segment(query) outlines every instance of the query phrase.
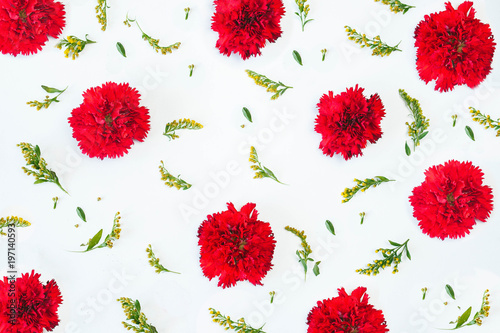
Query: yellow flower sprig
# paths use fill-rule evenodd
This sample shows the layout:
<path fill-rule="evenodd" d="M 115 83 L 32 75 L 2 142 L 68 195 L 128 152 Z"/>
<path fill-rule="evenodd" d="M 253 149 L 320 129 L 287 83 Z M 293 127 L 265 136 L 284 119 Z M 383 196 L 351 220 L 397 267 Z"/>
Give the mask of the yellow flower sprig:
<path fill-rule="evenodd" d="M 477 122 L 481 125 L 482 125 L 487 129 L 491 128 L 497 131 L 496 136 L 500 138 L 500 118 L 496 120 L 491 119 L 491 116 L 482 114 L 480 111 L 472 107 L 470 107 L 470 112 L 472 116 L 473 121 Z"/>
<path fill-rule="evenodd" d="M 190 11 L 190 9 L 191 8 L 188 7 L 184 8 L 185 14 L 185 20 L 188 20 Z"/>
<path fill-rule="evenodd" d="M 453 330 L 456 329 L 474 325 L 481 326 L 484 318 L 489 316 L 490 306 L 489 298 L 490 296 L 489 291 L 490 290 L 486 289 L 483 295 L 481 307 L 479 311 L 475 313 L 474 317 L 468 322 L 470 316 L 472 311 L 472 307 L 470 307 L 455 321 L 450 322 L 450 324 L 456 324 L 456 327 L 452 328 Z"/>
<path fill-rule="evenodd" d="M 19 217 L 15 216 L 9 216 L 5 218 L 0 218 L 0 235 L 6 235 L 6 234 L 3 230 L 3 228 L 7 228 L 12 224 L 16 227 L 27 227 L 31 225 L 31 223 Z"/>
<path fill-rule="evenodd" d="M 295 235 L 300 238 L 303 250 L 297 250 L 296 253 L 299 259 L 299 261 L 302 265 L 304 270 L 305 278 L 306 280 L 308 268 L 307 264 L 310 261 L 314 262 L 314 259 L 310 258 L 309 256 L 312 252 L 310 245 L 307 242 L 307 237 L 304 231 L 301 231 L 293 227 L 287 226 L 286 225 L 285 230 L 289 231 Z M 319 264 L 322 262 L 317 261 L 313 267 L 313 271 L 316 276 L 320 274 L 319 269 Z"/>
<path fill-rule="evenodd" d="M 155 268 L 155 273 L 159 274 L 162 272 L 168 272 L 177 274 L 181 274 L 180 273 L 169 270 L 159 263 L 159 257 L 158 259 L 153 251 L 150 243 L 146 249 L 147 254 L 148 253 L 149 262 L 151 266 Z"/>
<path fill-rule="evenodd" d="M 401 12 L 405 15 L 411 8 L 415 8 L 415 6 L 411 6 L 403 3 L 399 0 L 373 0 L 376 2 L 381 2 L 386 5 L 390 5 L 390 10 L 395 13 L 399 13 Z"/>
<path fill-rule="evenodd" d="M 168 46 L 160 46 L 159 43 L 159 39 L 157 39 L 153 38 L 144 32 L 136 19 L 130 19 L 127 14 L 126 21 L 125 19 L 124 24 L 131 28 L 131 23 L 136 23 L 137 26 L 140 30 L 142 34 L 142 39 L 148 42 L 150 46 L 152 46 L 154 50 L 158 53 L 159 52 L 164 55 L 168 53 L 172 53 L 172 51 L 179 48 L 181 44 L 180 42 L 177 42 Z"/>
<path fill-rule="evenodd" d="M 105 31 L 107 27 L 107 9 L 110 8 L 107 4 L 107 0 L 98 0 L 98 4 L 95 8 L 97 15 L 95 16 L 99 19 L 98 20 L 102 27 L 101 28 L 102 31 Z"/>
<path fill-rule="evenodd" d="M 406 257 L 411 261 L 411 256 L 407 246 L 409 239 L 407 241 L 401 244 L 394 242 L 389 240 L 389 243 L 395 247 L 388 249 L 381 248 L 376 250 L 375 253 L 381 252 L 383 256 L 383 260 L 374 260 L 373 264 L 368 264 L 367 268 L 361 269 L 357 269 L 356 272 L 360 274 L 369 275 L 377 275 L 381 269 L 384 269 L 393 265 L 394 265 L 392 274 L 398 273 L 398 266 L 401 262 L 403 253 L 405 253 Z"/>
<path fill-rule="evenodd" d="M 275 100 L 279 97 L 284 94 L 286 90 L 294 87 L 287 86 L 281 82 L 277 82 L 272 80 L 268 78 L 264 75 L 259 74 L 253 71 L 247 69 L 246 72 L 248 76 L 252 78 L 257 85 L 266 88 L 267 92 L 275 93 L 271 98 L 271 100 Z"/>
<path fill-rule="evenodd" d="M 241 318 L 236 321 L 231 320 L 230 316 L 224 316 L 218 311 L 210 307 L 209 309 L 213 322 L 217 323 L 222 326 L 227 330 L 231 329 L 239 333 L 266 333 L 261 329 L 264 325 L 257 329 L 252 327 L 246 323 L 244 318 Z"/>
<path fill-rule="evenodd" d="M 121 220 L 120 212 L 117 212 L 115 215 L 112 228 L 110 233 L 106 236 L 102 243 L 98 245 L 98 244 L 102 237 L 103 229 L 98 232 L 86 243 L 80 246 L 87 246 L 86 250 L 79 252 L 86 252 L 100 248 L 109 247 L 107 248 L 112 248 L 114 244 L 113 242 L 120 238 L 121 229 L 120 218 Z"/>
<path fill-rule="evenodd" d="M 189 189 L 192 185 L 181 179 L 179 174 L 177 177 L 176 177 L 171 174 L 164 166 L 163 161 L 161 161 L 161 165 L 159 166 L 159 170 L 161 174 L 161 180 L 165 182 L 165 186 L 166 185 L 170 187 L 174 187 L 179 190 L 181 190 L 179 189 L 185 190 Z"/>
<path fill-rule="evenodd" d="M 147 323 L 147 318 L 143 312 L 141 312 L 141 306 L 139 300 L 133 301 L 131 298 L 122 297 L 116 300 L 121 303 L 123 309 L 126 316 L 126 320 L 130 320 L 131 324 L 124 321 L 122 323 L 127 330 L 132 330 L 133 332 L 158 333 L 157 329 L 152 325 Z"/>
<path fill-rule="evenodd" d="M 166 124 L 164 133 L 162 133 L 170 139 L 168 140 L 174 140 L 180 137 L 174 133 L 177 130 L 185 129 L 194 130 L 198 130 L 203 128 L 203 125 L 193 120 L 184 118 L 184 119 L 175 120 Z"/>
<path fill-rule="evenodd" d="M 360 180 L 355 177 L 354 181 L 357 185 L 351 188 L 346 188 L 341 194 L 344 199 L 343 199 L 342 203 L 345 203 L 351 200 L 354 195 L 359 191 L 364 192 L 371 187 L 375 187 L 374 188 L 383 183 L 393 181 L 383 176 L 377 176 L 370 179 L 368 178 L 364 180 Z"/>
<path fill-rule="evenodd" d="M 56 47 L 59 49 L 65 48 L 64 53 L 66 58 L 70 57 L 74 60 L 79 56 L 80 52 L 82 52 L 87 44 L 92 44 L 97 42 L 87 39 L 88 34 L 85 35 L 85 40 L 79 38 L 75 36 L 67 36 L 67 38 L 60 40 Z"/>
<path fill-rule="evenodd" d="M 23 171 L 28 175 L 31 175 L 35 177 L 35 181 L 34 184 L 37 184 L 49 182 L 55 184 L 62 190 L 66 193 L 68 193 L 61 185 L 57 176 L 55 172 L 49 169 L 45 160 L 41 156 L 41 151 L 38 145 L 34 146 L 31 144 L 22 142 L 16 146 L 21 148 L 24 158 L 25 158 L 27 167 L 22 167 Z"/>
<path fill-rule="evenodd" d="M 61 90 L 43 85 L 41 86 L 48 94 L 57 93 L 59 94 L 52 98 L 51 98 L 47 95 L 42 103 L 36 100 L 25 103 L 31 107 L 36 107 L 37 111 L 43 108 L 47 109 L 50 105 L 54 102 L 58 103 L 59 102 L 58 98 L 62 93 L 66 91 L 67 87 L 63 90 Z"/>
<path fill-rule="evenodd" d="M 272 179 L 281 184 L 283 184 L 283 183 L 279 181 L 272 171 L 266 167 L 262 165 L 258 159 L 257 151 L 256 151 L 255 147 L 251 146 L 250 150 L 250 154 L 249 161 L 255 164 L 250 166 L 250 168 L 255 171 L 256 171 L 254 178 L 255 179 L 268 178 Z"/>
<path fill-rule="evenodd" d="M 402 89 L 399 89 L 399 93 L 401 97 L 404 101 L 411 112 L 410 116 L 414 119 L 412 123 L 406 122 L 408 129 L 408 134 L 413 142 L 413 150 L 415 151 L 416 147 L 420 145 L 420 141 L 428 134 L 427 128 L 429 127 L 429 120 L 424 116 L 418 100 L 411 97 Z M 406 142 L 405 148 L 408 156 L 412 153 Z"/>
<path fill-rule="evenodd" d="M 389 56 L 392 52 L 399 51 L 403 51 L 397 47 L 401 44 L 399 43 L 395 46 L 390 46 L 383 42 L 381 40 L 380 36 L 377 36 L 372 39 L 366 37 L 366 35 L 358 33 L 356 30 L 348 26 L 345 26 L 346 31 L 348 36 L 348 39 L 353 41 L 357 44 L 361 44 L 361 48 L 367 47 L 372 49 L 372 56 Z"/>
<path fill-rule="evenodd" d="M 300 18 L 302 27 L 302 31 L 304 31 L 304 28 L 307 23 L 313 20 L 314 19 L 307 19 L 307 16 L 310 10 L 309 5 L 310 4 L 306 4 L 307 0 L 295 0 L 296 5 L 297 3 L 298 8 L 298 12 L 294 13 Z"/>

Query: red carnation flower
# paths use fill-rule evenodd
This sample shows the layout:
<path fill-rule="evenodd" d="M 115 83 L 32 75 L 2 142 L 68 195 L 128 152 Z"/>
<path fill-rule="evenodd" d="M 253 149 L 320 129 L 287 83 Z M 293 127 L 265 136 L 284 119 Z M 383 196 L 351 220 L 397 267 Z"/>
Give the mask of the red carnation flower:
<path fill-rule="evenodd" d="M 150 117 L 147 108 L 139 105 L 140 95 L 136 89 L 130 87 L 127 83 L 119 84 L 108 82 L 99 87 L 90 88 L 83 94 L 84 102 L 78 107 L 73 110 L 69 122 L 73 130 L 73 137 L 77 140 L 81 151 L 91 157 L 97 157 L 101 159 L 105 157 L 120 157 L 127 153 L 135 140 L 144 141 L 150 128 L 149 121 Z"/>
<path fill-rule="evenodd" d="M 27 273 L 16 279 L 15 284 L 15 297 L 9 296 L 11 290 L 7 276 L 0 280 L 0 332 L 11 333 L 42 333 L 43 330 L 52 331 L 59 324 L 59 320 L 57 312 L 59 306 L 62 302 L 62 297 L 59 288 L 54 280 L 49 281 L 44 285 L 39 281 L 40 274 L 36 273 L 32 270 L 31 274 Z M 12 322 L 10 315 L 10 306 L 12 300 L 16 300 L 16 315 L 15 322 Z"/>
<path fill-rule="evenodd" d="M 261 280 L 272 267 L 271 263 L 273 256 L 276 242 L 269 223 L 257 220 L 258 211 L 254 210 L 256 205 L 252 203 L 245 204 L 238 212 L 232 203 L 227 203 L 228 210 L 208 216 L 199 228 L 198 233 L 200 249 L 200 263 L 204 275 L 210 279 L 219 276 L 218 285 L 224 288 L 234 286 L 236 282 L 246 280 L 255 285 L 262 285 Z"/>
<path fill-rule="evenodd" d="M 420 186 L 413 188 L 413 195 L 409 197 L 413 210 L 413 216 L 419 221 L 419 225 L 423 232 L 431 237 L 446 238 L 459 238 L 468 234 L 475 224 L 477 219 L 483 222 L 488 218 L 493 207 L 492 200 L 492 189 L 486 185 L 482 185 L 483 173 L 480 168 L 473 166 L 471 162 L 461 162 L 450 160 L 444 164 L 431 167 L 425 173 L 425 180 Z"/>
<path fill-rule="evenodd" d="M 415 45 L 417 49 L 417 69 L 421 79 L 427 83 L 436 79 L 435 90 L 444 91 L 452 90 L 455 85 L 466 85 L 473 88 L 480 84 L 490 72 L 492 60 L 495 49 L 495 44 L 489 24 L 485 24 L 475 18 L 475 11 L 472 7 L 473 3 L 465 0 L 455 11 L 450 2 L 445 3 L 446 10 L 428 15 L 418 25 L 415 30 Z"/>
<path fill-rule="evenodd" d="M 59 2 L 55 2 L 52 0 L 0 0 L 0 51 L 4 54 L 11 54 L 15 56 L 19 54 L 28 55 L 38 52 L 47 41 L 49 36 L 56 38 L 58 37 L 65 25 L 64 15 L 65 17 L 64 5 Z"/>
<path fill-rule="evenodd" d="M 368 296 L 364 287 L 357 287 L 349 296 L 343 288 L 338 289 L 339 296 L 321 301 L 309 312 L 307 319 L 308 328 L 307 333 L 325 333 L 329 332 L 348 333 L 358 332 L 361 333 L 381 333 L 388 332 L 384 316 L 382 311 L 374 309 L 373 305 L 368 304 Z"/>
<path fill-rule="evenodd" d="M 370 96 L 370 99 L 366 99 L 363 94 L 364 88 L 358 88 L 357 84 L 355 88 L 350 88 L 338 95 L 333 96 L 333 92 L 329 91 L 328 95 L 324 94 L 317 105 L 319 110 L 319 114 L 316 119 L 315 131 L 323 136 L 320 147 L 325 155 L 341 154 L 346 161 L 354 156 L 362 155 L 362 149 L 366 147 L 368 142 L 374 143 L 381 137 L 382 133 L 380 125 L 381 121 L 385 114 L 384 106 L 378 94 Z"/>
<path fill-rule="evenodd" d="M 281 35 L 282 31 L 280 25 L 280 21 L 285 12 L 282 0 L 214 0 L 216 10 L 212 18 L 212 30 L 219 33 L 219 38 L 216 44 L 222 54 L 229 56 L 232 53 L 239 53 L 244 60 L 251 56 L 260 55 L 260 49 L 265 46 L 267 40 L 273 44 Z"/>

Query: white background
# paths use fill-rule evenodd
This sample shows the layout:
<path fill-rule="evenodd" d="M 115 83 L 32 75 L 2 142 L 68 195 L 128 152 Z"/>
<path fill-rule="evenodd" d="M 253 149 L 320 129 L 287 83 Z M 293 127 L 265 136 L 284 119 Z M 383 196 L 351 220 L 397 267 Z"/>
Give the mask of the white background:
<path fill-rule="evenodd" d="M 283 36 L 262 50 L 263 55 L 244 61 L 238 56 L 225 57 L 214 47 L 218 36 L 209 28 L 214 6 L 208 1 L 109 1 L 107 32 L 102 32 L 95 16 L 96 1 L 66 0 L 67 24 L 62 35 L 88 36 L 99 43 L 88 45 L 76 62 L 65 58 L 52 38 L 40 53 L 29 57 L 0 55 L 2 99 L 0 129 L 1 173 L 0 216 L 19 215 L 32 223 L 31 227 L 18 230 L 18 272 L 38 271 L 44 281 L 56 279 L 65 300 L 58 311 L 62 322 L 53 332 L 124 332 L 121 322 L 125 317 L 116 297 L 139 299 L 148 318 L 160 332 L 222 332 L 222 328 L 211 322 L 207 308 L 213 307 L 235 319 L 243 316 L 254 325 L 265 324 L 265 332 L 306 332 L 306 316 L 317 301 L 337 295 L 337 288 L 345 287 L 348 292 L 359 286 L 366 286 L 373 305 L 384 312 L 391 333 L 438 332 L 470 306 L 477 312 L 484 289 L 490 288 L 492 309 L 483 326 L 467 328 L 467 332 L 497 332 L 500 325 L 499 215 L 497 205 L 487 223 L 478 223 L 469 236 L 459 240 L 432 239 L 420 232 L 407 197 L 422 182 L 426 168 L 453 159 L 471 161 L 485 172 L 485 183 L 493 188 L 496 203 L 500 193 L 499 157 L 500 139 L 471 121 L 467 108 L 472 105 L 495 118 L 499 118 L 500 64 L 496 51 L 492 72 L 479 88 L 459 87 L 445 94 L 420 81 L 415 67 L 414 29 L 424 15 L 445 9 L 443 1 L 411 1 L 418 6 L 405 15 L 391 13 L 387 6 L 368 0 L 334 1 L 311 0 L 310 22 L 302 33 L 294 0 L 285 0 L 286 13 L 281 22 Z M 198 260 L 197 228 L 207 215 L 224 210 L 230 200 L 238 208 L 248 202 L 256 202 L 260 219 L 271 223 L 277 242 L 272 269 L 259 287 L 243 282 L 224 290 L 202 275 Z M 81 154 L 67 121 L 72 109 L 81 104 L 84 90 L 108 81 L 127 82 L 142 93 L 142 104 L 150 108 L 151 130 L 144 143 L 136 143 L 124 158 L 99 160 Z M 326 157 L 318 148 L 321 136 L 313 131 L 319 97 L 330 90 L 339 93 L 358 83 L 368 95 L 379 93 L 388 113 L 382 122 L 383 136 L 375 145 L 369 145 L 362 156 L 345 162 L 340 156 Z M 419 100 L 430 123 L 430 134 L 410 158 L 403 153 L 409 112 L 397 93 L 400 87 Z M 22 174 L 23 159 L 18 142 L 38 143 L 49 166 L 56 170 L 70 197 L 51 184 L 33 185 L 33 178 Z M 374 250 L 388 245 L 387 239 L 402 242 L 408 239 L 413 261 L 403 260 L 396 276 L 388 269 L 376 277 L 360 276 L 355 271 L 378 257 Z M 115 212 L 122 212 L 122 236 L 113 249 L 99 249 L 85 254 L 71 252 L 102 228 L 109 232 Z M 382 59 L 346 39 L 345 24 L 395 45 L 399 40 L 402 51 Z M 313 250 L 312 258 L 322 261 L 318 278 L 310 272 L 306 282 L 295 254 L 301 241 L 283 228 L 288 225 L 305 230 Z M 352 179 L 379 175 L 398 180 L 362 194 L 341 205 L 341 191 L 353 185 Z M 294 86 L 275 102 L 245 74 L 247 68 Z M 128 28 L 121 24 L 127 14 L 138 19 L 143 29 L 165 45 L 180 41 L 181 48 L 168 55 L 155 54 L 136 27 Z M 166 123 L 186 116 L 205 125 L 201 131 L 181 131 L 179 140 L 170 141 L 161 134 Z M 476 1 L 477 17 L 490 24 L 495 36 L 500 32 L 500 4 L 492 0 Z M 285 186 L 268 179 L 254 180 L 248 159 L 250 144 L 255 145 L 263 164 L 272 169 Z M 25 105 L 28 100 L 45 98 L 40 84 L 68 89 L 50 109 L 38 111 Z M 165 187 L 157 169 L 161 159 L 173 174 L 179 174 L 194 186 L 186 192 Z M 148 265 L 145 249 L 150 242 L 164 266 L 183 274 L 158 274 Z M 454 287 L 458 301 L 451 300 L 443 291 L 447 282 Z M 244 105 L 251 111 L 254 121 L 250 125 L 240 112 Z M 292 59 L 292 50 L 300 51 L 305 66 L 301 67 Z M 333 221 L 337 236 L 330 235 L 323 224 L 326 219 Z M 81 223 L 74 209 L 83 207 L 89 223 Z M 115 45 L 119 40 L 126 47 L 127 59 L 120 56 Z M 475 143 L 466 136 L 464 127 L 469 124 L 476 134 Z M 191 7 L 190 20 L 184 21 L 184 7 Z M 451 114 L 459 114 L 457 126 L 452 128 Z M 53 196 L 60 197 L 56 211 L 51 208 Z M 269 291 L 276 291 L 275 303 L 269 305 Z M 329 49 L 325 62 L 320 62 L 322 48 Z M 426 300 L 421 300 L 421 287 L 429 288 Z M 364 224 L 360 225 L 359 212 L 367 212 Z M 190 79 L 188 64 L 197 66 Z"/>

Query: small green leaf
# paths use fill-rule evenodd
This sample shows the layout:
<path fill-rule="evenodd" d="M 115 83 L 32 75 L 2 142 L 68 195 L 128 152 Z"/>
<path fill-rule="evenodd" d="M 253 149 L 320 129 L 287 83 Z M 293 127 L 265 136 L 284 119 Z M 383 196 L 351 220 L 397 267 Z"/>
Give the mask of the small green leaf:
<path fill-rule="evenodd" d="M 64 91 L 55 88 L 49 87 L 42 85 L 41 87 L 48 93 L 61 93 Z"/>
<path fill-rule="evenodd" d="M 121 44 L 123 43 L 117 42 L 116 46 L 118 51 L 119 51 L 120 54 L 124 57 L 126 57 L 126 52 L 124 46 Z"/>
<path fill-rule="evenodd" d="M 378 176 L 375 178 L 377 178 L 382 181 L 386 182 L 391 181 L 389 179 L 383 176 Z"/>
<path fill-rule="evenodd" d="M 332 221 L 326 220 L 325 223 L 327 230 L 334 235 L 335 235 L 335 232 L 333 224 L 330 222 Z"/>
<path fill-rule="evenodd" d="M 475 141 L 474 133 L 473 133 L 472 129 L 468 126 L 466 126 L 465 129 L 466 133 L 469 137 L 470 139 L 471 137 L 471 140 Z"/>
<path fill-rule="evenodd" d="M 423 133 L 419 135 L 418 140 L 421 140 L 430 132 L 427 131 L 423 132 Z"/>
<path fill-rule="evenodd" d="M 389 239 L 389 243 L 394 246 L 398 247 L 402 245 L 401 244 L 394 242 L 390 240 Z"/>
<path fill-rule="evenodd" d="M 41 156 L 41 152 L 39 147 L 37 144 L 34 149 L 37 156 L 39 157 Z"/>
<path fill-rule="evenodd" d="M 456 300 L 455 296 L 454 291 L 450 285 L 448 283 L 445 287 L 445 289 L 448 295 L 454 300 Z"/>
<path fill-rule="evenodd" d="M 407 142 L 405 142 L 405 151 L 407 156 L 410 156 L 411 154 L 411 150 Z"/>
<path fill-rule="evenodd" d="M 142 311 L 141 310 L 141 306 L 139 300 L 136 300 L 135 302 L 135 306 L 138 312 Z"/>
<path fill-rule="evenodd" d="M 47 182 L 47 180 L 43 179 L 39 179 L 35 181 L 34 184 L 38 184 Z"/>
<path fill-rule="evenodd" d="M 317 261 L 319 262 L 316 262 L 313 268 L 313 273 L 316 275 L 314 276 L 318 276 L 320 274 L 319 265 L 321 262 L 322 261 Z"/>
<path fill-rule="evenodd" d="M 409 251 L 407 247 L 406 247 L 405 251 L 406 249 L 406 255 L 409 260 L 411 260 L 411 256 Z"/>
<path fill-rule="evenodd" d="M 302 66 L 303 66 L 302 59 L 299 53 L 295 50 L 294 50 L 292 54 L 293 54 L 293 57 L 298 64 Z"/>
<path fill-rule="evenodd" d="M 93 248 L 97 245 L 101 238 L 102 237 L 103 229 L 100 230 L 100 231 L 96 233 L 93 238 L 89 241 L 88 246 L 89 247 L 85 250 L 87 251 L 91 250 Z"/>
<path fill-rule="evenodd" d="M 76 210 L 78 216 L 85 222 L 87 222 L 86 219 L 85 213 L 84 212 L 82 208 L 81 207 L 77 207 Z"/>
<path fill-rule="evenodd" d="M 248 121 L 252 123 L 253 121 L 252 122 L 252 117 L 250 111 L 249 112 L 248 108 L 244 107 L 243 108 L 242 110 L 243 114 Z"/>
<path fill-rule="evenodd" d="M 470 307 L 458 318 L 456 327 L 454 328 L 460 328 L 469 318 L 471 314 L 472 308 L 473 307 Z"/>

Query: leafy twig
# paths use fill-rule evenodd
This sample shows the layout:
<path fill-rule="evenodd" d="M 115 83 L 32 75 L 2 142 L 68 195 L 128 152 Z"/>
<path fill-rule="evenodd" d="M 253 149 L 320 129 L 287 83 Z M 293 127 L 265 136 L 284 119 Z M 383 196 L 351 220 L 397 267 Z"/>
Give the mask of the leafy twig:
<path fill-rule="evenodd" d="M 470 307 L 455 321 L 450 322 L 450 324 L 457 324 L 452 330 L 465 327 L 474 325 L 481 326 L 484 318 L 489 316 L 490 305 L 489 300 L 490 295 L 488 288 L 483 295 L 481 307 L 479 311 L 475 313 L 474 317 L 469 321 L 470 316 L 472 311 L 472 307 Z"/>
<path fill-rule="evenodd" d="M 366 35 L 358 33 L 356 30 L 348 26 L 345 26 L 346 31 L 348 36 L 348 39 L 353 41 L 357 44 L 361 44 L 361 48 L 367 47 L 372 49 L 372 55 L 377 56 L 389 56 L 392 52 L 399 51 L 403 51 L 398 48 L 400 42 L 395 46 L 390 46 L 383 42 L 381 40 L 380 36 L 377 36 L 372 39 L 366 37 Z"/>
<path fill-rule="evenodd" d="M 252 170 L 256 171 L 254 178 L 255 179 L 268 178 L 272 179 L 281 184 L 283 184 L 283 183 L 279 181 L 272 171 L 266 167 L 262 165 L 258 159 L 258 156 L 255 147 L 252 146 L 250 149 L 250 156 L 249 161 L 255 164 L 251 165 Z"/>
<path fill-rule="evenodd" d="M 177 177 L 176 177 L 171 174 L 165 167 L 163 163 L 163 161 L 161 161 L 161 166 L 160 164 L 159 168 L 161 175 L 161 180 L 165 182 L 165 186 L 166 185 L 170 187 L 174 187 L 179 190 L 181 190 L 179 189 L 185 190 L 189 189 L 192 185 L 181 179 L 179 174 Z"/>
<path fill-rule="evenodd" d="M 61 185 L 57 176 L 55 172 L 49 169 L 45 160 L 41 156 L 41 151 L 38 145 L 34 146 L 31 144 L 22 142 L 16 146 L 20 147 L 25 158 L 27 167 L 21 167 L 27 175 L 33 175 L 36 179 L 34 183 L 35 184 L 50 182 L 55 184 L 62 190 L 66 193 L 68 193 Z M 31 169 L 27 168 L 30 167 Z"/>
<path fill-rule="evenodd" d="M 132 324 L 130 324 L 124 321 L 122 323 L 127 330 L 133 330 L 134 332 L 155 333 L 159 333 L 153 325 L 147 323 L 147 318 L 143 312 L 141 312 L 141 306 L 139 300 L 133 301 L 132 299 L 124 297 L 117 299 L 121 304 L 126 316 L 126 320 L 130 320 Z"/>
<path fill-rule="evenodd" d="M 401 260 L 403 253 L 405 253 L 406 257 L 411 260 L 411 256 L 407 246 L 409 239 L 407 241 L 401 244 L 394 242 L 389 240 L 389 243 L 394 246 L 394 248 L 388 249 L 381 248 L 376 250 L 375 253 L 381 252 L 384 258 L 383 260 L 374 260 L 374 264 L 368 264 L 366 269 L 359 269 L 355 270 L 360 274 L 369 275 L 375 275 L 379 274 L 379 270 L 388 267 L 394 264 L 393 270 L 393 274 L 398 273 L 398 266 Z"/>
<path fill-rule="evenodd" d="M 120 238 L 121 227 L 120 221 L 121 217 L 120 216 L 120 212 L 117 212 L 115 215 L 112 228 L 110 233 L 106 236 L 102 243 L 98 245 L 98 244 L 102 237 L 103 229 L 99 231 L 86 243 L 80 246 L 87 246 L 87 250 L 77 252 L 86 252 L 100 248 L 107 247 L 112 248 L 114 244 L 112 243 L 116 240 Z"/>
<path fill-rule="evenodd" d="M 130 19 L 127 14 L 126 21 L 125 19 L 124 24 L 130 27 L 131 23 L 135 23 L 142 33 L 142 38 L 150 44 L 157 53 L 160 52 L 164 55 L 167 53 L 172 53 L 173 50 L 179 48 L 181 44 L 180 42 L 177 42 L 171 45 L 167 46 L 160 46 L 159 43 L 159 39 L 155 39 L 150 36 L 143 31 L 138 22 L 136 19 Z"/>
<path fill-rule="evenodd" d="M 271 98 L 271 100 L 275 100 L 285 93 L 287 89 L 293 88 L 294 87 L 287 86 L 280 81 L 276 82 L 268 78 L 264 75 L 262 75 L 250 70 L 246 70 L 247 75 L 252 78 L 257 85 L 266 88 L 267 92 L 275 93 Z"/>
<path fill-rule="evenodd" d="M 304 269 L 305 278 L 306 280 L 308 267 L 307 266 L 308 262 L 310 261 L 314 262 L 314 259 L 310 258 L 309 256 L 312 252 L 310 245 L 307 242 L 307 237 L 304 232 L 289 226 L 285 226 L 285 230 L 289 231 L 295 235 L 300 238 L 303 250 L 297 250 L 296 253 L 299 259 L 299 261 L 302 265 Z M 316 276 L 319 274 L 319 267 L 320 261 L 317 261 L 313 269 Z"/>
<path fill-rule="evenodd" d="M 184 119 L 175 120 L 172 122 L 166 124 L 164 133 L 162 133 L 170 139 L 168 140 L 174 140 L 180 137 L 174 132 L 177 130 L 185 129 L 194 130 L 198 130 L 203 128 L 203 125 L 193 120 L 184 118 Z"/>
<path fill-rule="evenodd" d="M 399 0 L 375 0 L 375 2 L 381 2 L 386 5 L 390 5 L 390 10 L 395 13 L 403 12 L 403 14 L 406 14 L 411 8 L 415 8 L 415 6 L 406 5 Z"/>
<path fill-rule="evenodd" d="M 301 21 L 302 31 L 304 31 L 304 28 L 307 23 L 313 20 L 314 19 L 307 19 L 307 16 L 310 10 L 309 5 L 310 4 L 306 4 L 307 0 L 295 0 L 296 5 L 297 3 L 298 8 L 298 12 L 294 13 L 299 17 Z"/>
<path fill-rule="evenodd" d="M 42 85 L 41 87 L 48 93 L 59 93 L 59 94 L 52 98 L 51 98 L 47 95 L 42 103 L 36 100 L 27 102 L 27 104 L 31 107 L 36 107 L 37 111 L 43 108 L 47 109 L 53 102 L 61 102 L 57 99 L 67 88 L 67 86 L 64 90 L 60 90 L 55 88 L 49 87 Z"/>
<path fill-rule="evenodd" d="M 355 194 L 359 191 L 363 192 L 370 188 L 370 187 L 374 187 L 374 188 L 383 183 L 387 182 L 394 181 L 382 176 L 377 176 L 371 179 L 360 180 L 355 178 L 354 182 L 358 183 L 354 187 L 350 188 L 346 188 L 342 193 L 343 198 L 344 198 L 342 202 L 344 203 L 350 201 Z"/>
<path fill-rule="evenodd" d="M 244 318 L 241 318 L 236 321 L 231 320 L 229 316 L 224 316 L 218 311 L 212 308 L 208 308 L 212 317 L 213 322 L 217 323 L 222 326 L 227 330 L 232 329 L 239 333 L 266 333 L 261 329 L 264 325 L 257 329 L 252 327 L 246 323 Z"/>
<path fill-rule="evenodd" d="M 99 19 L 98 20 L 102 27 L 101 28 L 102 31 L 105 31 L 107 27 L 107 9 L 111 7 L 107 7 L 107 0 L 98 0 L 98 4 L 95 8 L 97 15 L 95 16 Z"/>
<path fill-rule="evenodd" d="M 496 120 L 491 119 L 490 115 L 483 114 L 478 110 L 472 107 L 470 107 L 470 112 L 472 116 L 473 121 L 477 122 L 481 125 L 482 125 L 487 129 L 491 128 L 498 132 L 496 132 L 496 137 L 500 137 L 500 118 Z"/>
<path fill-rule="evenodd" d="M 408 127 L 408 134 L 413 142 L 413 150 L 415 151 L 416 147 L 420 145 L 420 141 L 428 134 L 427 128 L 429 127 L 429 120 L 424 116 L 418 100 L 411 97 L 402 89 L 399 89 L 399 93 L 401 97 L 405 102 L 407 106 L 410 109 L 413 120 L 412 124 L 405 122 Z M 408 150 L 407 148 L 407 156 L 408 154 Z"/>
<path fill-rule="evenodd" d="M 158 259 L 152 249 L 151 244 L 149 244 L 146 250 L 148 254 L 149 262 L 151 266 L 155 268 L 155 271 L 158 275 L 162 272 L 168 272 L 177 274 L 181 274 L 180 273 L 169 270 L 159 263 L 159 257 Z"/>
<path fill-rule="evenodd" d="M 75 36 L 69 36 L 66 38 L 61 40 L 56 46 L 59 49 L 65 48 L 64 54 L 66 58 L 71 57 L 73 61 L 78 57 L 80 52 L 82 52 L 87 44 L 97 43 L 87 38 L 88 34 L 85 35 L 85 40 L 81 39 Z"/>
<path fill-rule="evenodd" d="M 7 228 L 12 224 L 16 227 L 27 227 L 31 225 L 31 223 L 19 217 L 15 216 L 8 216 L 5 218 L 0 218 L 0 235 L 6 235 L 6 234 L 3 230 L 3 228 Z"/>

